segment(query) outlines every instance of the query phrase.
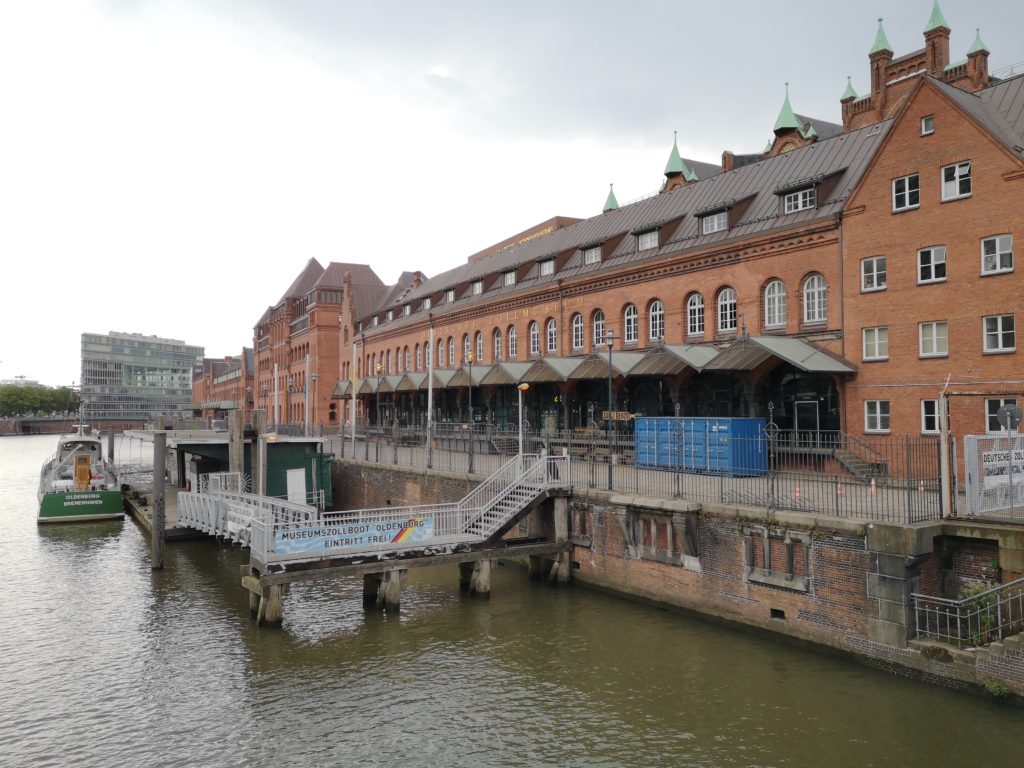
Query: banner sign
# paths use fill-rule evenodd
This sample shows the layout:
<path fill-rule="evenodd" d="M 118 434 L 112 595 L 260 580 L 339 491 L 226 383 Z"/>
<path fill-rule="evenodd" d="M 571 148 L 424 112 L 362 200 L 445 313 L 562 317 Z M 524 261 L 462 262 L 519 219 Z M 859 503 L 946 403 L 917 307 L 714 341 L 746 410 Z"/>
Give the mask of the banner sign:
<path fill-rule="evenodd" d="M 347 550 L 357 550 L 392 544 L 409 544 L 433 537 L 433 517 L 418 516 L 403 520 L 368 522 L 354 522 L 275 531 L 275 552 L 279 554 L 293 554 L 315 552 L 341 552 Z"/>
<path fill-rule="evenodd" d="M 984 490 L 1008 485 L 1010 481 L 1011 456 L 1012 452 L 1012 470 L 1014 477 L 1014 484 L 1024 484 L 1024 449 L 1018 449 L 983 452 L 981 469 Z"/>

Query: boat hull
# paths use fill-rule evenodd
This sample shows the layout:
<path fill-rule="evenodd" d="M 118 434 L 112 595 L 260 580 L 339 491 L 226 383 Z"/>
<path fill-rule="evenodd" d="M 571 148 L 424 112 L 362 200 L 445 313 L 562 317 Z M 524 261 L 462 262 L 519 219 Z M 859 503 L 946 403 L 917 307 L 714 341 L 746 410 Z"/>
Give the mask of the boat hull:
<path fill-rule="evenodd" d="M 38 518 L 39 523 L 55 523 L 100 520 L 122 518 L 124 514 L 124 505 L 122 493 L 118 490 L 78 490 L 74 491 L 55 491 L 41 494 Z"/>

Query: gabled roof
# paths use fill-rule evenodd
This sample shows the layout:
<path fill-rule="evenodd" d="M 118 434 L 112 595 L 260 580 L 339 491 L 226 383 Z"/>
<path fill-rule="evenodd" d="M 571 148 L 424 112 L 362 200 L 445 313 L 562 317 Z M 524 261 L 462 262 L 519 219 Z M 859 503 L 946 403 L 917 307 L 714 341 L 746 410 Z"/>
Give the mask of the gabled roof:
<path fill-rule="evenodd" d="M 1011 124 L 1005 115 L 991 106 L 988 102 L 978 95 L 964 91 L 934 78 L 928 77 L 927 81 L 948 97 L 1012 152 L 1021 158 L 1024 138 L 1015 126 Z"/>
<path fill-rule="evenodd" d="M 832 138 L 843 133 L 843 127 L 842 125 L 799 114 L 795 114 L 800 124 L 800 128 L 806 138 L 815 133 L 820 141 L 821 140 Z"/>
<path fill-rule="evenodd" d="M 829 373 L 854 373 L 856 369 L 844 361 L 838 360 L 811 343 L 798 338 L 778 336 L 748 336 L 744 335 L 735 340 L 706 365 L 705 370 L 752 370 L 768 359 L 773 357 L 789 363 L 803 371 Z"/>
<path fill-rule="evenodd" d="M 318 289 L 341 289 L 344 284 L 345 274 L 350 275 L 354 286 L 383 286 L 384 284 L 369 265 L 352 263 L 331 262 L 314 285 Z"/>
<path fill-rule="evenodd" d="M 1024 138 L 1024 73 L 1001 81 L 977 93 L 976 96 L 991 109 L 1001 114 L 1018 136 Z"/>
<path fill-rule="evenodd" d="M 310 258 L 304 268 L 285 292 L 279 301 L 279 304 L 290 298 L 297 298 L 305 296 L 313 287 L 324 271 L 324 269 L 315 258 Z"/>

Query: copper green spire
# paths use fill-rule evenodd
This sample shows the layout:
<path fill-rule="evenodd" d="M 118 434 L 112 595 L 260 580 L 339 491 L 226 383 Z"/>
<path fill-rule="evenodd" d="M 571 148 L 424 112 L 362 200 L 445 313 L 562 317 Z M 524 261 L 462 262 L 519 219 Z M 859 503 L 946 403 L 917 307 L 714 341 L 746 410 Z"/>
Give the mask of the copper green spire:
<path fill-rule="evenodd" d="M 674 140 L 672 149 L 664 172 L 666 176 L 683 174 L 685 169 L 683 162 L 678 150 L 677 143 L 677 135 L 674 130 Z"/>
<path fill-rule="evenodd" d="M 934 0 L 933 8 L 924 32 L 927 33 L 936 29 L 941 28 L 949 29 L 949 26 L 943 16 L 939 5 L 938 0 Z"/>
<path fill-rule="evenodd" d="M 875 40 L 869 54 L 870 55 L 878 52 L 885 51 L 892 53 L 893 51 L 886 37 L 883 25 L 883 19 L 879 16 L 878 23 L 878 29 Z"/>
<path fill-rule="evenodd" d="M 604 205 L 603 212 L 608 212 L 617 209 L 619 206 L 613 191 L 613 184 L 609 183 L 609 192 Z"/>
<path fill-rule="evenodd" d="M 788 92 L 788 81 L 786 84 L 786 96 L 773 130 L 777 133 L 784 130 L 793 129 L 800 129 L 801 125 L 791 107 Z"/>
<path fill-rule="evenodd" d="M 854 89 L 853 89 L 850 76 L 848 76 L 848 80 L 846 88 L 840 100 L 841 102 L 850 99 L 856 99 L 857 95 Z"/>
<path fill-rule="evenodd" d="M 968 51 L 968 55 L 981 52 L 989 52 L 980 37 L 980 28 L 976 28 L 976 36 L 972 45 Z"/>

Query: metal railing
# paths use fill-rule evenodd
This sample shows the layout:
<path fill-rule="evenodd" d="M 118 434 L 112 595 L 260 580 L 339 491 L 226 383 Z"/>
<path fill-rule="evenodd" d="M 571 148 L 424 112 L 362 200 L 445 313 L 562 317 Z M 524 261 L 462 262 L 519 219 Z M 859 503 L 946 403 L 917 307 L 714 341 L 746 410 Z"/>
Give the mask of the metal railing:
<path fill-rule="evenodd" d="M 993 587 L 958 600 L 913 593 L 912 598 L 914 606 L 916 636 L 920 639 L 932 639 L 951 644 L 959 648 L 981 646 L 1024 631 L 1024 577 L 1011 582 Z"/>
<path fill-rule="evenodd" d="M 532 430 L 523 433 L 526 450 L 568 456 L 567 477 L 574 487 L 658 497 L 796 510 L 841 517 L 907 523 L 941 519 L 938 438 L 851 437 L 840 432 L 779 432 L 771 436 L 721 438 L 712 446 L 696 446 L 685 441 L 675 447 L 646 444 L 622 429 L 610 440 L 601 428 L 554 431 Z M 470 433 L 474 442 L 474 472 L 469 471 L 467 438 L 442 435 L 427 440 L 426 430 L 385 429 L 351 440 L 350 436 L 325 438 L 325 449 L 338 457 L 383 464 L 478 475 L 495 472 L 518 447 L 518 433 L 478 424 Z"/>

